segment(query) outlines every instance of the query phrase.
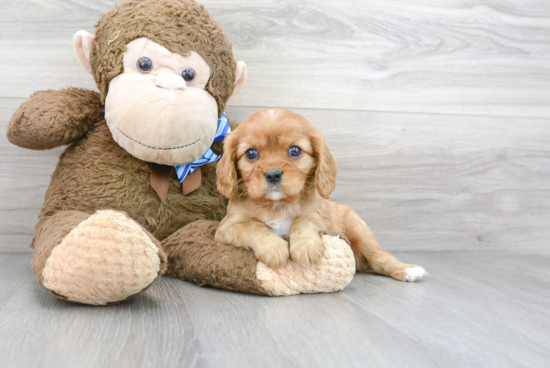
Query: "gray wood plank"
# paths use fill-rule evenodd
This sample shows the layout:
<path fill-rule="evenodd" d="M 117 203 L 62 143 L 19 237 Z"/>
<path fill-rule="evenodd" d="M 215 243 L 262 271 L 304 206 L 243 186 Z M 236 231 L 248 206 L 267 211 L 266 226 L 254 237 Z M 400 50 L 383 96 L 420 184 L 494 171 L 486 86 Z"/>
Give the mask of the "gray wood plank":
<path fill-rule="evenodd" d="M 2 286 L 0 297 L 0 339 L 2 343 L 0 358 L 2 367 L 117 367 L 156 366 L 159 361 L 168 362 L 170 366 L 195 366 L 200 350 L 193 336 L 193 328 L 189 324 L 188 319 L 181 319 L 173 303 L 165 303 L 148 295 L 144 295 L 131 302 L 115 308 L 99 308 L 68 303 L 54 298 L 37 284 L 28 264 L 30 260 L 29 255 L 11 255 L 0 254 Z"/>
<path fill-rule="evenodd" d="M 468 367 L 520 367 L 545 366 L 550 358 L 550 322 L 547 311 L 550 307 L 550 290 L 548 265 L 550 260 L 549 254 L 515 254 L 480 252 L 428 252 L 416 253 L 397 253 L 401 259 L 422 264 L 428 268 L 429 276 L 421 289 L 404 289 L 387 282 L 378 276 L 373 276 L 377 283 L 370 288 L 376 289 L 376 294 L 368 296 L 357 289 L 345 296 L 360 305 L 369 305 L 369 311 L 404 332 L 436 350 L 449 352 L 453 361 L 467 362 Z M 407 299 L 410 303 L 390 303 L 372 303 L 373 298 L 389 298 Z"/>
<path fill-rule="evenodd" d="M 550 130 L 546 119 L 510 118 L 324 110 L 295 109 L 323 131 L 340 170 L 337 187 L 330 199 L 352 206 L 370 225 L 382 245 L 389 250 L 459 250 L 470 249 L 547 250 L 550 237 Z M 52 173 L 62 150 L 34 151 L 20 149 L 8 143 L 3 129 L 0 133 L 0 160 L 4 163 L 0 177 L 0 231 L 6 238 L 0 247 L 26 247 L 32 238 L 35 223 Z M 23 100 L 17 99 L 0 99 L 0 125 L 5 127 L 11 114 Z M 228 116 L 240 121 L 262 108 L 228 107 Z"/>
<path fill-rule="evenodd" d="M 108 307 L 87 307 L 55 299 L 37 285 L 29 268 L 30 255 L 0 253 L 0 360 L 2 367 L 95 367 L 102 366 L 135 367 L 159 366 L 170 367 L 256 367 L 260 366 L 321 367 L 547 367 L 550 363 L 550 320 L 549 253 L 451 252 L 401 252 L 396 255 L 405 261 L 423 264 L 431 275 L 419 284 L 400 283 L 385 277 L 368 274 L 357 274 L 350 285 L 340 293 L 273 298 L 256 296 L 200 287 L 178 279 L 166 277 L 144 293 L 122 304 Z"/>
<path fill-rule="evenodd" d="M 543 0 L 474 1 L 458 0 L 443 3 L 425 0 L 412 3 L 398 0 L 384 1 L 340 1 L 242 0 L 228 2 L 209 0 L 202 2 L 227 32 L 233 42 L 236 57 L 247 62 L 249 69 L 249 81 L 242 93 L 230 103 L 239 106 L 273 106 L 353 110 L 448 113 L 506 116 L 550 117 L 550 3 Z M 0 5 L 0 57 L 4 61 L 0 97 L 26 97 L 35 90 L 76 86 L 93 88 L 93 79 L 81 70 L 72 52 L 72 35 L 81 28 L 91 31 L 100 14 L 113 7 L 114 1 L 54 0 L 20 0 L 16 2 L 1 0 Z"/>

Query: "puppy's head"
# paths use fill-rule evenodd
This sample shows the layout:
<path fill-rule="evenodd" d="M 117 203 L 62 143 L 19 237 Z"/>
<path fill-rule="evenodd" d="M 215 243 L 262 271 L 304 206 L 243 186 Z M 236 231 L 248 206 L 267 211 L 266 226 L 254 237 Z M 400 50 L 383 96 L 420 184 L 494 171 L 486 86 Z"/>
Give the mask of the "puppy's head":
<path fill-rule="evenodd" d="M 292 202 L 298 198 L 308 184 L 315 186 L 322 197 L 327 198 L 334 189 L 338 169 L 321 133 L 300 115 L 284 109 L 268 109 L 252 115 L 228 136 L 224 143 L 224 153 L 217 167 L 217 186 L 219 191 L 232 201 L 241 195 L 245 195 L 255 200 Z"/>

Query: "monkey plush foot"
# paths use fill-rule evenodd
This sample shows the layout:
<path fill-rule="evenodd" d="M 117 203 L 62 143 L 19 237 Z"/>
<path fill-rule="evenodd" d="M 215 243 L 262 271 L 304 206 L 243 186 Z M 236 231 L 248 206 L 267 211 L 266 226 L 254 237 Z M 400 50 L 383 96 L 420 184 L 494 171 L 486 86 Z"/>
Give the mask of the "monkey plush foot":
<path fill-rule="evenodd" d="M 143 230 L 136 222 L 119 212 L 107 210 L 97 212 L 82 222 L 67 235 L 53 250 L 47 260 L 42 274 L 44 287 L 59 297 L 86 304 L 101 305 L 122 301 L 145 289 L 160 277 L 166 267 L 166 258 L 150 235 Z"/>
<path fill-rule="evenodd" d="M 340 291 L 350 283 L 355 273 L 355 262 L 352 250 L 348 243 L 337 236 L 324 234 L 322 238 L 325 248 L 325 252 L 318 264 L 311 265 L 306 267 L 291 261 L 287 263 L 286 267 L 277 269 L 272 269 L 260 262 L 256 268 L 256 276 L 263 288 L 267 290 L 269 295 L 293 295 L 303 293 L 316 293 Z"/>

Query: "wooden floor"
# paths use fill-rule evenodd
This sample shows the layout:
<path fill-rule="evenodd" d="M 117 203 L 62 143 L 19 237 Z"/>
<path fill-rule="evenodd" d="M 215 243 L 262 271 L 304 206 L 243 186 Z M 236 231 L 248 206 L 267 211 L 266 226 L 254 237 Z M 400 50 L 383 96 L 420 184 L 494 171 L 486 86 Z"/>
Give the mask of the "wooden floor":
<path fill-rule="evenodd" d="M 343 367 L 550 367 L 550 253 L 446 252 L 400 252 L 396 255 L 404 260 L 421 264 L 430 272 L 429 278 L 419 283 L 401 283 L 385 277 L 359 273 L 347 288 L 340 293 L 270 298 L 199 287 L 192 283 L 166 276 L 146 292 L 120 305 L 105 307 L 82 306 L 57 299 L 38 286 L 29 267 L 30 254 L 0 253 L 0 367 L 17 367 Z"/>
<path fill-rule="evenodd" d="M 82 70 L 72 51 L 72 35 L 82 28 L 91 32 L 101 13 L 110 10 L 119 0 L 0 0 L 0 237 L 0 368 L 17 367 L 400 367 L 550 367 L 550 2 L 546 0 L 414 0 L 200 0 L 228 34 L 237 59 L 248 63 L 248 81 L 241 94 L 228 102 L 227 116 L 238 121 L 266 107 L 283 107 L 297 111 L 322 130 L 340 169 L 337 188 L 330 199 L 352 206 L 369 224 L 383 247 L 396 253 L 402 260 L 423 265 L 431 275 L 419 284 L 405 284 L 375 275 L 360 274 L 343 293 L 276 298 L 259 297 L 212 289 L 166 277 L 143 294 L 121 305 L 108 307 L 79 306 L 53 298 L 38 285 L 28 265 L 31 256 L 28 248 L 51 176 L 63 148 L 46 151 L 29 151 L 10 145 L 5 136 L 6 125 L 16 108 L 36 90 L 76 87 L 96 89 L 93 78 Z"/>
<path fill-rule="evenodd" d="M 351 205 L 371 227 L 382 245 L 389 250 L 549 250 L 550 236 L 550 4 L 549 0 L 455 0 L 450 2 L 393 0 L 199 0 L 229 35 L 236 59 L 246 61 L 249 76 L 242 92 L 228 102 L 227 115 L 238 122 L 266 107 L 283 107 L 297 111 L 323 131 L 341 172 L 332 200 Z M 0 165 L 0 249 L 26 250 L 31 240 L 47 187 L 62 149 L 35 151 L 20 149 L 7 142 L 4 130 L 17 107 L 33 92 L 44 89 L 57 89 L 72 86 L 96 89 L 93 78 L 81 68 L 72 49 L 72 37 L 80 28 L 91 32 L 100 15 L 115 6 L 116 0 L 0 0 Z"/>

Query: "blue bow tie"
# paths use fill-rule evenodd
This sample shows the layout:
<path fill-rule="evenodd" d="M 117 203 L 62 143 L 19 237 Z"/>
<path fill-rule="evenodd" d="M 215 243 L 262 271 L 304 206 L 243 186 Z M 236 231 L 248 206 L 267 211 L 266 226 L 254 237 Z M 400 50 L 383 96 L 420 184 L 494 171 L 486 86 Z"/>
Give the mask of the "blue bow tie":
<path fill-rule="evenodd" d="M 176 166 L 175 167 L 177 174 L 178 179 L 180 183 L 187 177 L 187 175 L 195 171 L 196 168 L 205 164 L 219 160 L 221 156 L 216 154 L 209 148 L 200 158 L 188 164 Z M 213 143 L 224 140 L 225 136 L 231 132 L 230 126 L 225 113 L 223 113 L 221 117 L 218 121 L 217 129 Z"/>

